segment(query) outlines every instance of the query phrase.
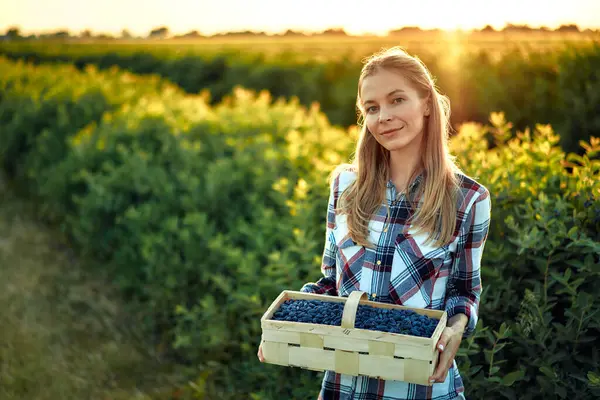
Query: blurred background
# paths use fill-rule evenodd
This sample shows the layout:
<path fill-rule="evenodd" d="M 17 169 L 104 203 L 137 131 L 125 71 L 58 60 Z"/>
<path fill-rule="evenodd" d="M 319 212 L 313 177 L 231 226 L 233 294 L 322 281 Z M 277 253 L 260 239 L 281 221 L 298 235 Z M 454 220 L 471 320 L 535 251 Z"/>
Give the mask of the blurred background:
<path fill-rule="evenodd" d="M 261 336 L 260 317 L 282 290 L 299 290 L 305 282 L 319 280 L 324 241 L 329 171 L 352 157 L 358 132 L 355 106 L 358 77 L 364 58 L 381 49 L 399 45 L 425 62 L 452 106 L 451 149 L 461 167 L 492 193 L 492 223 L 482 262 L 483 291 L 477 333 L 463 341 L 456 359 L 470 399 L 600 399 L 600 300 L 596 290 L 600 282 L 600 3 L 594 0 L 550 1 L 318 1 L 127 1 L 24 0 L 2 4 L 0 20 L 0 320 L 0 399 L 315 399 L 323 373 L 260 363 L 256 355 Z"/>

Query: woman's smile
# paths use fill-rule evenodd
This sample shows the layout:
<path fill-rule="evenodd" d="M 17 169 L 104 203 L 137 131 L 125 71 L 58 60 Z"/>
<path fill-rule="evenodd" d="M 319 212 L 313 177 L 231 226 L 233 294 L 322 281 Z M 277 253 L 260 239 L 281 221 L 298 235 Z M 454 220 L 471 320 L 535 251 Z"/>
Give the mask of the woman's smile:
<path fill-rule="evenodd" d="M 400 127 L 402 128 L 391 129 L 384 131 L 381 134 L 381 136 L 387 137 L 392 136 L 396 133 L 397 133 L 403 129 L 405 127 Z"/>

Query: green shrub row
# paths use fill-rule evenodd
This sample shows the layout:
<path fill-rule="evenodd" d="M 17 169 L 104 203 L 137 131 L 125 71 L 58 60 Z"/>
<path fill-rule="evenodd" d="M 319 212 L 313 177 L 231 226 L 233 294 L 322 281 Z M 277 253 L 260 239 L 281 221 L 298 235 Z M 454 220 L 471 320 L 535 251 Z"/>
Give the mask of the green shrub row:
<path fill-rule="evenodd" d="M 39 200 L 41 216 L 61 227 L 77 251 L 98 260 L 121 286 L 124 295 L 143 312 L 139 322 L 157 346 L 167 348 L 172 359 L 188 367 L 191 382 L 185 391 L 189 398 L 309 399 L 316 395 L 322 375 L 311 371 L 260 364 L 255 354 L 260 340 L 260 316 L 282 289 L 298 290 L 305 282 L 318 279 L 328 190 L 326 180 L 329 170 L 351 154 L 357 131 L 333 128 L 320 111 L 301 107 L 297 101 L 274 101 L 267 92 L 256 94 L 238 88 L 218 105 L 209 106 L 204 97 L 186 94 L 176 87 L 155 78 L 140 77 L 114 70 L 99 73 L 93 66 L 80 73 L 72 66 L 35 66 L 1 60 L 0 65 L 0 161 L 15 183 Z M 600 272 L 600 163 L 597 159 L 600 143 L 593 138 L 583 156 L 565 155 L 550 127 L 538 126 L 537 132 L 516 135 L 500 114 L 493 114 L 491 126 L 465 125 L 450 143 L 464 169 L 485 184 L 493 194 L 493 220 L 483 266 L 484 289 L 477 333 L 464 342 L 457 358 L 470 398 L 544 399 L 556 397 L 582 400 L 599 394 L 599 350 L 594 341 L 600 332 L 600 302 L 595 294 Z"/>
<path fill-rule="evenodd" d="M 82 69 L 91 64 L 103 69 L 115 66 L 139 74 L 156 74 L 175 83 L 188 93 L 210 92 L 212 104 L 217 104 L 237 86 L 257 91 L 266 90 L 275 98 L 297 98 L 305 107 L 316 102 L 334 125 L 348 127 L 356 123 L 354 104 L 357 90 L 356 83 L 361 66 L 361 58 L 369 54 L 355 54 L 341 44 L 338 51 L 326 58 L 312 57 L 311 52 L 282 52 L 272 55 L 257 51 L 212 51 L 190 50 L 180 45 L 149 47 L 142 44 L 134 45 L 110 44 L 106 45 L 22 42 L 0 44 L 0 53 L 13 59 L 23 59 L 34 63 L 57 62 L 70 62 Z M 490 112 L 503 111 L 517 129 L 534 128 L 537 123 L 550 123 L 561 136 L 561 146 L 568 152 L 580 152 L 579 140 L 588 140 L 592 136 L 600 136 L 600 78 L 600 43 L 585 43 L 558 46 L 552 50 L 521 50 L 507 46 L 503 51 L 461 47 L 462 53 L 455 54 L 456 49 L 449 48 L 445 53 L 433 53 L 420 46 L 418 53 L 436 77 L 438 86 L 452 99 L 453 111 L 451 118 L 454 127 L 464 122 L 486 122 Z"/>

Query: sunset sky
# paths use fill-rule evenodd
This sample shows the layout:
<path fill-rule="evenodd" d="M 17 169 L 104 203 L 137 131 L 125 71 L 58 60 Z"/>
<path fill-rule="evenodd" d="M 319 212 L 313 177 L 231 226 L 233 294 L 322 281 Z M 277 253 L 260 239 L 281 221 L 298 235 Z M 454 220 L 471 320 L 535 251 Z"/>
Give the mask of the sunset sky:
<path fill-rule="evenodd" d="M 465 29 L 480 28 L 488 24 L 498 29 L 502 28 L 506 23 L 527 24 L 533 27 L 545 26 L 555 28 L 562 24 L 575 23 L 582 28 L 600 28 L 600 0 L 451 0 L 362 0 L 306 0 L 302 1 L 266 0 L 79 0 L 0 0 L 0 32 L 4 33 L 9 27 L 15 26 L 21 29 L 22 34 L 38 33 L 66 29 L 75 35 L 88 28 L 95 33 L 119 34 L 123 29 L 128 29 L 133 35 L 147 35 L 151 29 L 161 26 L 168 26 L 172 34 L 182 34 L 196 29 L 202 34 L 212 34 L 218 32 L 248 30 L 278 33 L 290 29 L 315 32 L 330 28 L 343 28 L 350 34 L 372 33 L 383 34 L 388 30 L 408 26 L 418 26 L 422 28 Z"/>

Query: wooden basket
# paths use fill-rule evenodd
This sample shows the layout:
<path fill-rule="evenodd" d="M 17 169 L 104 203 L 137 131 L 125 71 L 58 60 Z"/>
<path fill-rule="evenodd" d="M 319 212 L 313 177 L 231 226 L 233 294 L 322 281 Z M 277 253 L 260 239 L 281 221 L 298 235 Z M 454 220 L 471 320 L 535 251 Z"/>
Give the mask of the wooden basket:
<path fill-rule="evenodd" d="M 338 297 L 285 290 L 281 293 L 264 314 L 261 319 L 262 335 L 262 350 L 265 362 L 279 365 L 304 368 L 316 371 L 330 370 L 339 373 L 357 376 L 366 376 L 388 380 L 395 380 L 430 386 L 429 378 L 433 373 L 437 364 L 439 351 L 436 345 L 447 322 L 446 311 L 406 307 L 398 305 L 369 301 L 365 292 L 355 290 L 347 297 Z M 360 303 L 382 309 L 402 309 L 409 310 L 440 320 L 431 338 L 354 328 L 356 314 Z M 300 300 L 317 300 L 329 302 L 345 302 L 342 318 L 341 326 L 336 326 L 275 320 L 271 319 L 282 303 L 289 299 Z"/>

